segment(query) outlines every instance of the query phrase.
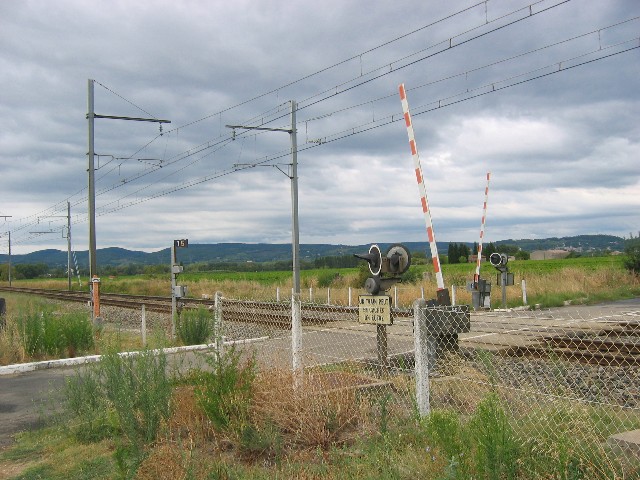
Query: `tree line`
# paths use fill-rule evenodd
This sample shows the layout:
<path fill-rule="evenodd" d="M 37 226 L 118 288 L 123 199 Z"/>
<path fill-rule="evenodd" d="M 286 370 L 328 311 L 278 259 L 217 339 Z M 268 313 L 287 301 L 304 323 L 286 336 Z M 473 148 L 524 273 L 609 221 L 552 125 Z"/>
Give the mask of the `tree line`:
<path fill-rule="evenodd" d="M 447 255 L 442 258 L 443 263 L 455 264 L 460 263 L 466 263 L 470 261 L 471 255 L 477 255 L 479 247 L 478 242 L 474 242 L 472 247 L 464 243 L 448 243 Z M 528 260 L 530 256 L 529 252 L 524 251 L 515 245 L 502 244 L 497 246 L 492 242 L 487 243 L 489 244 L 483 245 L 482 254 L 483 258 L 488 259 L 492 253 L 503 253 L 514 257 L 519 260 Z"/>

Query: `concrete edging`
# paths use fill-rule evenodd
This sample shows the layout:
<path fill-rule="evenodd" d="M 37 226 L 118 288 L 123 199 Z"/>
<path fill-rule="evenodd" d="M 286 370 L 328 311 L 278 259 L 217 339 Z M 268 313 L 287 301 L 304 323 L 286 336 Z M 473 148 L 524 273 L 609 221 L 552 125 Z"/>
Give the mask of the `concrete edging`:
<path fill-rule="evenodd" d="M 103 355 L 91 355 L 89 356 L 33 362 L 0 366 L 0 376 L 17 374 L 40 370 L 69 367 L 92 363 L 99 361 Z M 216 343 L 208 344 L 166 348 L 150 350 L 152 353 L 157 354 L 161 352 L 167 354 L 172 354 L 191 351 L 207 350 L 216 349 Z M 223 342 L 222 346 L 250 343 L 267 340 L 270 337 L 258 337 L 249 339 L 230 341 Z M 118 354 L 124 357 L 138 355 L 145 350 L 140 351 L 122 352 Z"/>

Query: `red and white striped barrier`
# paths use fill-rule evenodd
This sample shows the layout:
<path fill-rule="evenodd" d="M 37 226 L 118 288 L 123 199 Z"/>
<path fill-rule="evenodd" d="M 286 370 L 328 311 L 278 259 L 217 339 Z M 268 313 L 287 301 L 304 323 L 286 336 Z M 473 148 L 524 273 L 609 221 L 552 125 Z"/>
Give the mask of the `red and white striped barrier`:
<path fill-rule="evenodd" d="M 436 276 L 438 290 L 444 290 L 444 282 L 440 266 L 440 262 L 437 250 L 437 246 L 433 229 L 432 220 L 428 203 L 423 173 L 416 143 L 404 84 L 400 84 L 399 89 L 400 97 L 407 129 L 412 157 L 414 161 L 415 173 L 419 189 L 420 199 L 426 224 L 426 229 L 429 241 L 432 260 Z"/>
<path fill-rule="evenodd" d="M 477 256 L 477 260 L 476 271 L 474 277 L 474 282 L 477 283 L 479 279 L 480 275 L 480 271 L 482 254 L 482 250 L 484 233 L 486 217 L 488 197 L 488 193 L 490 180 L 490 172 L 487 172 L 486 179 L 487 181 L 485 191 L 485 197 L 484 201 L 481 225 L 479 242 Z"/>

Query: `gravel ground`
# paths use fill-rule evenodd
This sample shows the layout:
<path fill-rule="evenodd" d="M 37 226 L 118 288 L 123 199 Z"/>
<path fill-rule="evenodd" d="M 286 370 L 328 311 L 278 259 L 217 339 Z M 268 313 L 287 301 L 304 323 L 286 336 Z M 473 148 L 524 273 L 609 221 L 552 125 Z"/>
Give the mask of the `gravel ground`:
<path fill-rule="evenodd" d="M 223 325 L 223 330 L 222 334 L 225 340 L 237 340 L 264 337 L 276 338 L 289 335 L 290 331 L 275 328 L 268 326 L 239 322 L 225 322 Z M 101 308 L 101 314 L 106 325 L 117 326 L 130 330 L 140 330 L 142 315 L 141 311 L 117 307 L 105 306 Z M 148 332 L 157 329 L 161 329 L 168 333 L 171 331 L 171 315 L 164 313 L 147 311 L 145 314 L 145 320 Z"/>
<path fill-rule="evenodd" d="M 489 378 L 496 376 L 498 382 L 506 386 L 526 390 L 538 391 L 544 394 L 557 395 L 592 402 L 611 404 L 631 408 L 640 408 L 640 369 L 634 366 L 608 366 L 584 365 L 563 361 L 554 361 L 538 359 L 509 359 L 494 357 L 490 367 L 478 365 L 479 369 L 483 370 Z"/>

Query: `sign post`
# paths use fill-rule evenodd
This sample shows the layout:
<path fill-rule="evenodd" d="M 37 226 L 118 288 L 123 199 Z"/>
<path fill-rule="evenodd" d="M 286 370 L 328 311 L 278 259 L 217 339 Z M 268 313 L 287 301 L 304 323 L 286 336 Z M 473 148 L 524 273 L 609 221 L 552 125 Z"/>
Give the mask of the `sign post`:
<path fill-rule="evenodd" d="M 183 267 L 177 261 L 176 248 L 188 248 L 188 239 L 178 239 L 173 242 L 171 249 L 171 269 L 172 313 L 172 323 L 171 338 L 175 340 L 176 332 L 176 321 L 178 316 L 177 299 L 186 296 L 186 287 L 177 285 L 177 276 L 183 272 Z"/>
<path fill-rule="evenodd" d="M 370 324 L 376 324 L 376 330 L 377 357 L 380 364 L 386 367 L 388 363 L 388 356 L 387 333 L 386 329 L 387 325 L 392 325 L 391 310 L 390 311 L 391 297 L 387 295 L 359 295 L 359 323 Z"/>
<path fill-rule="evenodd" d="M 365 288 L 369 295 L 360 295 L 358 300 L 359 310 L 359 323 L 376 324 L 377 354 L 379 363 L 386 368 L 388 364 L 387 325 L 392 325 L 391 308 L 391 297 L 380 293 L 386 291 L 397 282 L 401 280 L 400 276 L 407 271 L 411 263 L 411 256 L 407 248 L 400 244 L 393 244 L 383 256 L 379 246 L 374 244 L 369 249 L 368 254 L 355 254 L 355 256 L 368 262 L 371 275 L 365 282 Z"/>

